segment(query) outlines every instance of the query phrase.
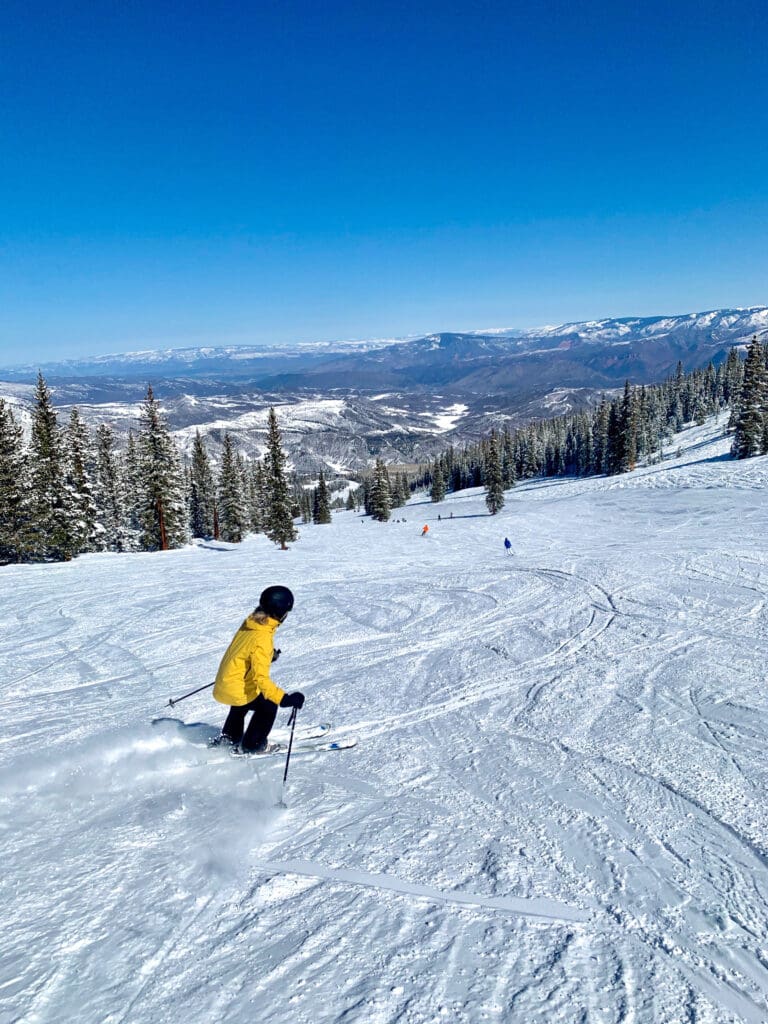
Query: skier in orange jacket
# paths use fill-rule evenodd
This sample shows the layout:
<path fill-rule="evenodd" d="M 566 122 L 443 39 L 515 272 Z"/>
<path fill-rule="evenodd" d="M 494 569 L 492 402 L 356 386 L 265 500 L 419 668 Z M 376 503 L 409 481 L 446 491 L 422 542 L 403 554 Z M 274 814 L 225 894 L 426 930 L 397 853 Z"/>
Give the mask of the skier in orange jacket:
<path fill-rule="evenodd" d="M 421 536 L 424 537 L 428 534 L 429 530 L 429 526 L 425 524 L 422 530 Z"/>

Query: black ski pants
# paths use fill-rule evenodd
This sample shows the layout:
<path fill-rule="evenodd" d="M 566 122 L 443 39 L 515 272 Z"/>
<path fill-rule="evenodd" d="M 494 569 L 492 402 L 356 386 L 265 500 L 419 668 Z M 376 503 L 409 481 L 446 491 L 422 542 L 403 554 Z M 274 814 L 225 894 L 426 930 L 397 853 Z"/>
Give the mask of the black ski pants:
<path fill-rule="evenodd" d="M 242 750 L 249 752 L 258 750 L 266 744 L 268 735 L 274 724 L 278 708 L 277 704 L 259 695 L 250 703 L 240 706 L 231 706 L 222 730 L 222 734 L 236 744 L 240 744 Z M 247 728 L 244 728 L 246 716 L 249 712 L 253 713 Z"/>

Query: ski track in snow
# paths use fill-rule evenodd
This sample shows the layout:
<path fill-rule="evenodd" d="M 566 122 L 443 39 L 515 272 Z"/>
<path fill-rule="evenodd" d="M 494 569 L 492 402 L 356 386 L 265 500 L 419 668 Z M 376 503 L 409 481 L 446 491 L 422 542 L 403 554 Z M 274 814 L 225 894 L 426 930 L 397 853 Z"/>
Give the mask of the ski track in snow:
<path fill-rule="evenodd" d="M 73 1024 L 410 1022 L 712 1023 L 768 1022 L 768 820 L 764 799 L 768 737 L 764 675 L 768 646 L 766 520 L 767 459 L 729 462 L 721 422 L 684 432 L 679 456 L 621 478 L 527 482 L 508 492 L 505 510 L 489 518 L 479 490 L 410 506 L 382 525 L 342 512 L 329 527 L 307 527 L 288 554 L 255 537 L 240 546 L 198 546 L 163 555 L 85 556 L 67 565 L 5 567 L 0 605 L 0 834 L 4 917 L 0 977 L 0 1024 Z M 308 694 L 298 725 L 332 720 L 334 737 L 359 736 L 357 748 L 296 758 L 281 807 L 282 758 L 205 764 L 206 752 L 165 717 L 203 724 L 187 731 L 199 742 L 217 731 L 225 714 L 206 691 L 169 711 L 165 702 L 212 679 L 224 648 L 264 585 L 278 581 L 294 587 L 298 607 L 275 638 L 284 653 L 273 674 L 279 684 Z"/>

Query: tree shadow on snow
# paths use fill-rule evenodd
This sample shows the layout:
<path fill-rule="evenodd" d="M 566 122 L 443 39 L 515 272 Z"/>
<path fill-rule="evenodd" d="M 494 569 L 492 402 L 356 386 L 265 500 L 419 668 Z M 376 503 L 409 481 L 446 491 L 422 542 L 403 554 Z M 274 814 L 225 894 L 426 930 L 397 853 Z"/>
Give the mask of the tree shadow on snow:
<path fill-rule="evenodd" d="M 477 513 L 471 514 L 471 513 L 448 516 L 444 516 L 439 520 L 440 524 L 449 522 L 453 519 L 454 520 L 469 518 L 487 518 L 492 514 L 489 512 L 487 513 Z M 439 521 L 433 518 L 428 521 L 435 522 Z"/>
<path fill-rule="evenodd" d="M 676 468 L 686 468 L 690 466 L 729 461 L 737 461 L 733 455 L 729 452 L 728 452 L 706 458 L 692 460 L 689 462 L 680 462 Z M 688 450 L 691 451 L 696 451 L 695 447 Z"/>

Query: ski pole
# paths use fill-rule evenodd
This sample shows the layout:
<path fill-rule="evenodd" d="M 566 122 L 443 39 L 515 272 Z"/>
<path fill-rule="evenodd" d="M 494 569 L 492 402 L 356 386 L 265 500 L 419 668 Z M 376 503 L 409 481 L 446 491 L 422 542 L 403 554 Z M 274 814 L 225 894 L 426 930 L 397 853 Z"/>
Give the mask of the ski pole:
<path fill-rule="evenodd" d="M 289 722 L 291 729 L 283 779 L 283 790 L 281 800 L 281 805 L 285 807 L 284 796 L 285 784 L 287 779 L 295 727 L 298 709 L 294 706 Z"/>
<path fill-rule="evenodd" d="M 213 686 L 214 681 L 175 699 L 169 699 L 167 706 L 172 708 L 178 703 L 188 698 L 189 697 Z"/>

